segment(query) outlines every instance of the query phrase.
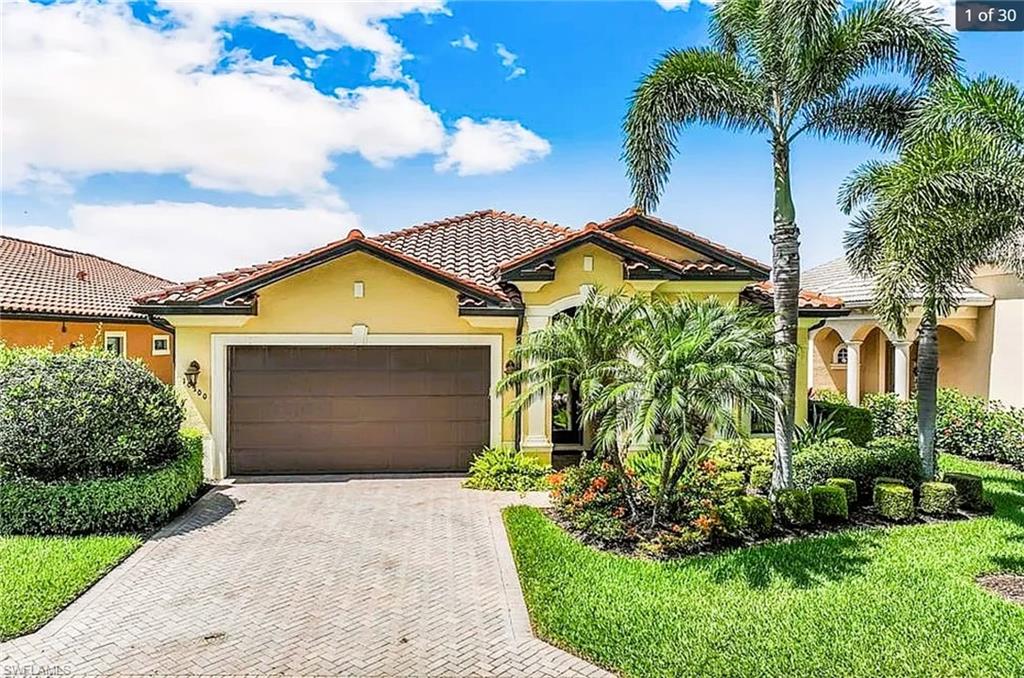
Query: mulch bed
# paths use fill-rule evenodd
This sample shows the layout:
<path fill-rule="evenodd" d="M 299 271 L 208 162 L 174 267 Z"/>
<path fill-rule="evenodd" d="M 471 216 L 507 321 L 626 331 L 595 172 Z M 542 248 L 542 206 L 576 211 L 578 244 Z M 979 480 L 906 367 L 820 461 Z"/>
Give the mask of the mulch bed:
<path fill-rule="evenodd" d="M 808 527 L 795 527 L 776 524 L 771 534 L 760 538 L 751 537 L 718 542 L 702 546 L 700 549 L 664 557 L 669 560 L 697 555 L 709 555 L 740 548 L 744 548 L 772 543 L 781 543 L 848 530 L 869 529 L 915 525 L 939 524 L 991 515 L 991 513 L 978 513 L 961 510 L 954 514 L 946 516 L 934 516 L 917 513 L 913 520 L 897 523 L 881 517 L 871 506 L 858 508 L 851 513 L 847 521 L 832 523 L 818 523 Z M 549 518 L 577 540 L 587 545 L 624 556 L 650 558 L 647 554 L 641 555 L 637 550 L 637 540 L 609 541 L 598 539 L 573 527 L 554 507 L 543 510 Z"/>
<path fill-rule="evenodd" d="M 1008 573 L 998 573 L 980 576 L 976 580 L 979 585 L 1006 600 L 1024 606 L 1024 575 Z"/>

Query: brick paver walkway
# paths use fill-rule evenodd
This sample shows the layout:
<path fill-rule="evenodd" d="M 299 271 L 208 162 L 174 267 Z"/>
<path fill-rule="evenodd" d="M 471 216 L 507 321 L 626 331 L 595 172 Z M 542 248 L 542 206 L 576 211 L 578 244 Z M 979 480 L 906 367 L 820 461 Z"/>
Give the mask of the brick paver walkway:
<path fill-rule="evenodd" d="M 435 676 L 596 676 L 609 674 L 533 637 L 499 513 L 502 504 L 544 501 L 542 497 L 462 490 L 457 477 L 365 478 L 253 479 L 214 489 L 41 630 L 0 646 L 0 675 L 69 674 Z"/>

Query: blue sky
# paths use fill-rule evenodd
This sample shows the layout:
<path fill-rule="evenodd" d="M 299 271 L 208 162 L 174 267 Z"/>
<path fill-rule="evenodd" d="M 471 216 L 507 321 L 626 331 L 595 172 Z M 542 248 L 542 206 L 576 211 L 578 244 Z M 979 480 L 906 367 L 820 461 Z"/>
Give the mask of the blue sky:
<path fill-rule="evenodd" d="M 375 233 L 490 206 L 576 226 L 617 213 L 630 203 L 621 159 L 621 122 L 632 87 L 665 49 L 705 44 L 709 8 L 697 2 L 669 12 L 656 2 L 454 2 L 411 0 L 405 4 L 310 14 L 235 3 L 227 10 L 141 3 L 129 11 L 110 6 L 5 7 L 3 92 L 9 119 L 4 126 L 3 226 L 6 233 L 82 248 L 176 279 L 304 250 L 343 235 L 353 225 Z M 765 140 L 710 128 L 686 130 L 659 216 L 767 261 L 771 210 L 770 158 Z M 794 184 L 805 266 L 839 255 L 845 220 L 835 207 L 836 189 L 849 170 L 879 153 L 868 147 L 807 139 L 799 141 L 793 152 Z M 1024 37 L 1020 34 L 959 34 L 964 71 L 1024 82 Z"/>

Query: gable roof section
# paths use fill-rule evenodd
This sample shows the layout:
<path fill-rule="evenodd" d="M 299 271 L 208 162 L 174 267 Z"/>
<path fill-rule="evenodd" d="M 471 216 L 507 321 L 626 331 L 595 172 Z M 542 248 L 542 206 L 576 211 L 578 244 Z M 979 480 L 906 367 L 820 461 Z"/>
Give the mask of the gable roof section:
<path fill-rule="evenodd" d="M 737 271 L 749 271 L 754 277 L 767 278 L 770 271 L 770 266 L 737 251 L 652 216 L 642 214 L 634 208 L 630 208 L 598 224 L 598 228 L 612 233 L 634 226 L 641 228 L 707 257 L 712 261 L 719 262 L 735 267 Z"/>
<path fill-rule="evenodd" d="M 801 282 L 809 287 L 826 294 L 842 298 L 847 307 L 854 308 L 871 307 L 873 300 L 873 280 L 856 274 L 850 268 L 844 256 L 809 269 L 801 273 Z M 965 304 L 984 305 L 991 303 L 991 297 L 969 286 L 959 289 L 959 295 Z M 921 291 L 915 291 L 913 300 L 919 302 L 921 298 Z"/>
<path fill-rule="evenodd" d="M 497 269 L 502 280 L 549 278 L 555 274 L 549 260 L 583 244 L 593 244 L 622 257 L 626 262 L 627 273 L 635 277 L 654 277 L 676 279 L 716 277 L 745 279 L 749 277 L 731 266 L 717 262 L 701 262 L 675 261 L 602 229 L 597 224 L 591 223 L 587 227 L 500 264 Z"/>
<path fill-rule="evenodd" d="M 85 319 L 145 319 L 144 315 L 131 310 L 134 296 L 154 288 L 171 284 L 166 280 L 91 254 L 0 235 L 0 311 L 3 315 L 77 317 Z"/>
<path fill-rule="evenodd" d="M 346 238 L 302 254 L 250 267 L 242 268 L 159 290 L 137 297 L 140 311 L 151 304 L 177 307 L 183 310 L 190 306 L 197 305 L 225 310 L 230 307 L 254 310 L 254 294 L 261 288 L 356 251 L 363 252 L 455 290 L 472 298 L 500 303 L 508 299 L 505 294 L 456 275 L 367 238 L 359 230 L 352 230 Z"/>

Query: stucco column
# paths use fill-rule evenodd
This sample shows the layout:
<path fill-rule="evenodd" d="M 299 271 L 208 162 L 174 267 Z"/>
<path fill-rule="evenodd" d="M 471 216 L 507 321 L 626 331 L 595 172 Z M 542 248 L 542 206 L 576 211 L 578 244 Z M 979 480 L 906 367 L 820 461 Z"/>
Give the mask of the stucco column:
<path fill-rule="evenodd" d="M 908 400 L 910 393 L 910 342 L 903 340 L 892 342 L 894 347 L 894 391 L 901 400 Z"/>
<path fill-rule="evenodd" d="M 547 413 L 549 398 L 546 390 L 529 401 L 526 410 L 524 437 L 520 446 L 525 449 L 550 452 L 552 445 L 547 424 Z M 546 328 L 550 321 L 550 317 L 545 315 L 526 315 L 526 328 L 528 332 L 534 332 Z"/>
<path fill-rule="evenodd" d="M 806 356 L 807 358 L 807 389 L 814 389 L 814 372 L 816 352 L 815 340 L 820 328 L 808 331 Z"/>
<path fill-rule="evenodd" d="M 846 381 L 846 393 L 848 402 L 852 405 L 859 406 L 860 402 L 860 350 L 862 341 L 856 340 L 850 340 L 845 342 L 845 346 L 847 350 Z"/>

